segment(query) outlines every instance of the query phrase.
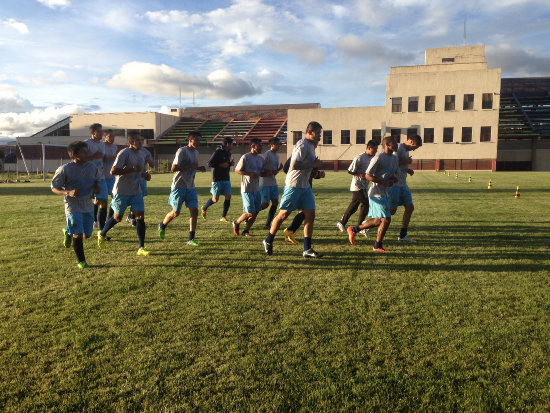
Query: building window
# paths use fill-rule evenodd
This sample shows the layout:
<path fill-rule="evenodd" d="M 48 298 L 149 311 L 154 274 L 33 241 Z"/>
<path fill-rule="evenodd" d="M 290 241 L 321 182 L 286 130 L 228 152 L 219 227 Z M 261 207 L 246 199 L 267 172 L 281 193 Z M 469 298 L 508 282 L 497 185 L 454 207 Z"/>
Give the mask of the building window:
<path fill-rule="evenodd" d="M 474 106 L 474 95 L 472 94 L 464 94 L 463 109 L 464 110 L 473 110 Z"/>
<path fill-rule="evenodd" d="M 293 131 L 293 144 L 295 144 L 300 140 L 302 139 L 302 131 Z"/>
<path fill-rule="evenodd" d="M 341 144 L 350 144 L 350 130 L 341 130 Z"/>
<path fill-rule="evenodd" d="M 453 128 L 451 127 L 447 127 L 443 129 L 443 142 L 453 142 Z"/>
<path fill-rule="evenodd" d="M 145 140 L 153 140 L 154 138 L 154 130 L 152 129 L 128 129 L 127 131 L 128 135 L 135 132 L 139 133 Z M 115 136 L 117 136 L 116 133 Z"/>
<path fill-rule="evenodd" d="M 408 102 L 408 112 L 418 112 L 418 97 L 409 97 Z"/>
<path fill-rule="evenodd" d="M 356 144 L 365 144 L 366 142 L 366 130 L 356 130 Z"/>
<path fill-rule="evenodd" d="M 493 94 L 491 93 L 484 93 L 482 96 L 482 109 L 492 109 L 493 107 Z"/>
<path fill-rule="evenodd" d="M 398 144 L 400 141 L 401 133 L 401 129 L 391 129 L 391 135 Z"/>
<path fill-rule="evenodd" d="M 394 97 L 396 98 L 391 98 L 392 102 L 392 112 L 402 112 L 402 98 L 400 97 Z"/>
<path fill-rule="evenodd" d="M 418 135 L 418 133 L 417 128 L 408 128 L 407 131 L 407 139 L 413 136 Z"/>
<path fill-rule="evenodd" d="M 371 139 L 375 141 L 377 144 L 381 144 L 381 129 L 372 129 L 372 137 Z"/>
<path fill-rule="evenodd" d="M 455 110 L 455 95 L 445 95 L 445 111 Z"/>
<path fill-rule="evenodd" d="M 483 126 L 481 127 L 480 138 L 480 142 L 490 142 L 491 138 L 491 127 L 489 126 Z"/>
<path fill-rule="evenodd" d="M 323 130 L 323 144 L 327 145 L 331 145 L 332 143 L 332 130 Z"/>
<path fill-rule="evenodd" d="M 472 127 L 462 127 L 462 142 L 472 142 Z"/>
<path fill-rule="evenodd" d="M 435 111 L 435 96 L 426 96 L 425 99 L 425 111 Z"/>
<path fill-rule="evenodd" d="M 423 142 L 426 143 L 433 143 L 434 141 L 434 128 L 424 128 L 424 133 Z"/>
<path fill-rule="evenodd" d="M 442 63 L 454 63 L 455 59 L 453 58 L 442 58 Z"/>

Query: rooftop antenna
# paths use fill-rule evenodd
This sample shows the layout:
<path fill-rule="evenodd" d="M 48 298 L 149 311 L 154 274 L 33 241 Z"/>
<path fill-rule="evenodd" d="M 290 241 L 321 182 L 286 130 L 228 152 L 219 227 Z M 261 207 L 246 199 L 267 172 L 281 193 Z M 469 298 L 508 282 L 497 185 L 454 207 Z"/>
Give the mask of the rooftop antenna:
<path fill-rule="evenodd" d="M 467 18 L 468 17 L 464 16 L 464 25 L 463 32 L 464 46 L 468 45 L 467 44 L 467 33 L 466 29 L 467 25 Z"/>

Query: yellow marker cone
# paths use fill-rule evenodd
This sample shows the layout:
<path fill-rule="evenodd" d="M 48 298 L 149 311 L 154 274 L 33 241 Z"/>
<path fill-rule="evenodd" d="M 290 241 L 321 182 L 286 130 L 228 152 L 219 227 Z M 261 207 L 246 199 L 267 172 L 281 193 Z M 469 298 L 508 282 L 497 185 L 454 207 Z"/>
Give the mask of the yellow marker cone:
<path fill-rule="evenodd" d="M 458 179 L 458 173 L 456 173 L 455 178 L 456 179 Z"/>
<path fill-rule="evenodd" d="M 514 199 L 520 199 L 520 187 L 518 186 L 517 185 L 516 192 Z"/>
<path fill-rule="evenodd" d="M 488 189 L 492 189 L 492 180 L 490 180 L 488 184 Z"/>
<path fill-rule="evenodd" d="M 468 181 L 470 184 L 472 181 L 472 179 L 470 175 Z"/>

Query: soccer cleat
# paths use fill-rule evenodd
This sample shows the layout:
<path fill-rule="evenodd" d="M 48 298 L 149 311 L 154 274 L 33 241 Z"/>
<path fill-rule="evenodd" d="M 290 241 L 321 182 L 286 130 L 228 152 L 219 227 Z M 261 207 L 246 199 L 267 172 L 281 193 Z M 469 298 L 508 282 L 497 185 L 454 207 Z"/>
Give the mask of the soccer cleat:
<path fill-rule="evenodd" d="M 308 258 L 320 258 L 324 255 L 322 254 L 317 252 L 313 249 L 311 248 L 306 251 L 303 251 L 303 257 Z"/>
<path fill-rule="evenodd" d="M 201 210 L 201 215 L 203 219 L 206 219 L 207 211 L 205 210 Z"/>
<path fill-rule="evenodd" d="M 126 221 L 128 224 L 132 225 L 132 219 L 130 215 L 128 215 Z"/>
<path fill-rule="evenodd" d="M 411 238 L 407 235 L 403 237 L 398 236 L 397 240 L 399 241 L 403 241 L 407 242 L 414 243 L 417 241 Z"/>
<path fill-rule="evenodd" d="M 135 228 L 136 226 L 136 219 L 132 219 L 131 222 L 131 226 Z"/>
<path fill-rule="evenodd" d="M 261 241 L 264 247 L 266 254 L 270 256 L 273 255 L 273 248 L 271 243 L 268 243 L 265 239 Z"/>
<path fill-rule="evenodd" d="M 341 222 L 337 222 L 336 225 L 338 229 L 340 232 L 344 232 L 345 230 L 344 226 Z"/>
<path fill-rule="evenodd" d="M 105 249 L 106 247 L 105 243 L 107 240 L 102 236 L 100 231 L 98 231 L 97 236 L 98 245 L 99 249 Z"/>
<path fill-rule="evenodd" d="M 241 234 L 241 236 L 248 237 L 253 237 L 253 236 L 248 230 L 244 230 Z"/>
<path fill-rule="evenodd" d="M 387 252 L 387 250 L 381 247 L 373 247 L 373 251 L 380 252 L 385 252 L 383 253 Z"/>
<path fill-rule="evenodd" d="M 285 242 L 287 242 L 291 244 L 297 244 L 297 241 L 295 240 L 294 233 L 293 231 L 289 231 L 288 228 L 286 230 L 285 228 L 283 232 L 285 236 Z"/>
<path fill-rule="evenodd" d="M 200 246 L 200 243 L 199 243 L 193 239 L 194 240 L 188 240 L 187 244 L 193 246 Z"/>
<path fill-rule="evenodd" d="M 356 235 L 354 231 L 353 232 L 353 227 L 348 227 L 347 229 L 349 241 L 351 245 L 354 245 L 355 235 Z"/>
<path fill-rule="evenodd" d="M 71 242 L 71 237 L 67 232 L 66 228 L 63 228 L 63 232 L 64 236 L 63 244 L 65 248 L 70 248 L 71 246 L 72 240 Z"/>
<path fill-rule="evenodd" d="M 162 223 L 159 223 L 158 226 L 158 230 L 159 238 L 162 240 L 166 239 L 165 238 L 165 229 L 162 229 L 161 226 Z"/>
<path fill-rule="evenodd" d="M 140 247 L 137 252 L 137 255 L 140 256 L 147 256 L 151 253 L 143 247 Z"/>
<path fill-rule="evenodd" d="M 234 234 L 237 236 L 239 236 L 240 232 L 239 228 L 240 224 L 236 221 L 232 221 L 232 225 Z"/>
<path fill-rule="evenodd" d="M 369 232 L 370 228 L 368 228 L 361 230 L 359 233 L 361 234 L 367 238 L 369 237 Z"/>
<path fill-rule="evenodd" d="M 87 268 L 89 268 L 89 265 L 85 262 L 87 261 L 82 261 L 77 264 L 78 268 L 82 269 Z"/>
<path fill-rule="evenodd" d="M 218 220 L 221 222 L 228 222 L 228 221 L 227 217 L 222 217 Z"/>

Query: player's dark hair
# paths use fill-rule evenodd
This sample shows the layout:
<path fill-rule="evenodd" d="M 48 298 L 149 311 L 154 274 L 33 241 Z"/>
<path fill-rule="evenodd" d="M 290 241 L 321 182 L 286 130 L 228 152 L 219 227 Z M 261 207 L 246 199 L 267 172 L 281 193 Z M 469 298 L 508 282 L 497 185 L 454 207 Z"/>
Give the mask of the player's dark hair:
<path fill-rule="evenodd" d="M 367 143 L 367 148 L 376 148 L 380 145 L 379 144 L 377 141 L 373 140 L 369 140 Z"/>
<path fill-rule="evenodd" d="M 197 131 L 193 131 L 188 134 L 188 139 L 193 138 L 191 137 L 198 138 L 200 140 L 202 137 L 201 133 Z"/>
<path fill-rule="evenodd" d="M 306 128 L 306 133 L 317 130 L 322 130 L 322 128 L 321 124 L 315 121 L 313 121 L 309 123 Z"/>
<path fill-rule="evenodd" d="M 102 126 L 100 123 L 95 123 L 91 125 L 90 124 L 89 129 L 90 133 L 96 132 L 103 127 Z"/>
<path fill-rule="evenodd" d="M 251 140 L 251 145 L 254 144 L 261 144 L 262 140 L 261 142 L 261 139 L 255 138 Z"/>
<path fill-rule="evenodd" d="M 226 144 L 230 144 L 233 143 L 234 139 L 233 141 L 233 138 L 229 137 L 225 137 L 223 141 L 224 145 Z"/>
<path fill-rule="evenodd" d="M 390 143 L 395 142 L 395 140 L 393 136 L 385 136 L 382 140 L 382 144 L 386 145 Z"/>
<path fill-rule="evenodd" d="M 128 141 L 135 141 L 136 138 L 140 136 L 141 136 L 139 131 L 133 131 L 128 133 Z"/>
<path fill-rule="evenodd" d="M 275 144 L 280 143 L 280 139 L 278 137 L 274 137 L 270 139 L 269 142 L 271 144 Z"/>
<path fill-rule="evenodd" d="M 69 156 L 78 155 L 80 152 L 82 148 L 87 148 L 87 144 L 85 142 L 81 141 L 73 141 L 68 145 L 67 150 Z"/>
<path fill-rule="evenodd" d="M 421 147 L 422 145 L 422 140 L 420 136 L 418 135 L 413 135 L 408 138 L 408 140 L 412 140 L 417 147 Z"/>

